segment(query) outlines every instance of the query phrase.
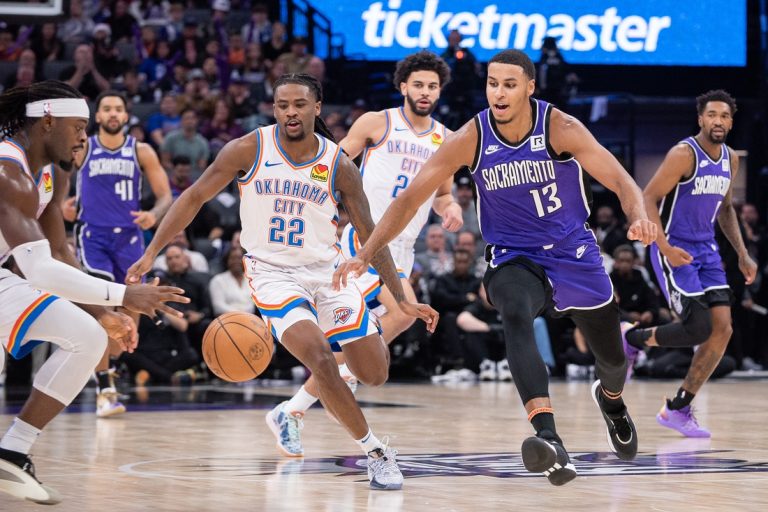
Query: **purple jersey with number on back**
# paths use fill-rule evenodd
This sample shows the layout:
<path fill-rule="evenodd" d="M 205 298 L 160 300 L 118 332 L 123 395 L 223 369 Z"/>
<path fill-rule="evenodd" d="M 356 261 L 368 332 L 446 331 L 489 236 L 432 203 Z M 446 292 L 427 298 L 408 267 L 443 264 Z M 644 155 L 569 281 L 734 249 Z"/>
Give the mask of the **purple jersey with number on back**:
<path fill-rule="evenodd" d="M 730 187 L 731 179 L 730 155 L 726 145 L 721 145 L 721 153 L 718 160 L 712 160 L 693 137 L 689 137 L 680 142 L 691 147 L 695 157 L 694 171 L 691 177 L 682 179 L 673 190 L 669 192 L 660 205 L 660 216 L 665 232 L 670 238 L 688 241 L 705 241 L 714 240 L 714 223 L 717 218 L 722 202 Z"/>
<path fill-rule="evenodd" d="M 130 211 L 140 211 L 142 175 L 137 156 L 137 140 L 129 135 L 122 146 L 112 151 L 102 146 L 96 135 L 89 137 L 87 154 L 77 176 L 78 221 L 94 226 L 125 227 L 135 227 Z"/>
<path fill-rule="evenodd" d="M 581 165 L 569 155 L 555 157 L 549 144 L 547 132 L 551 110 L 551 104 L 531 98 L 533 129 L 516 145 L 511 144 L 498 131 L 488 108 L 475 117 L 479 140 L 472 172 L 478 194 L 478 217 L 483 238 L 490 244 L 494 265 L 507 249 L 535 249 L 548 248 L 576 233 L 583 233 L 589 210 Z"/>

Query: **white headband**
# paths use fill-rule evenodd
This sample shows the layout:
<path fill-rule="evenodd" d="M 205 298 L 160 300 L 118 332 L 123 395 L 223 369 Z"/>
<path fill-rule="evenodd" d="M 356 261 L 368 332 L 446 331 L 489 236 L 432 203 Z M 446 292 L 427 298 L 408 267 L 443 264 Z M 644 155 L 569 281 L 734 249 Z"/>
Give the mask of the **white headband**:
<path fill-rule="evenodd" d="M 90 111 L 87 102 L 81 98 L 56 98 L 37 101 L 26 104 L 26 117 L 42 117 L 48 115 L 55 117 L 77 117 L 86 119 L 90 119 Z"/>

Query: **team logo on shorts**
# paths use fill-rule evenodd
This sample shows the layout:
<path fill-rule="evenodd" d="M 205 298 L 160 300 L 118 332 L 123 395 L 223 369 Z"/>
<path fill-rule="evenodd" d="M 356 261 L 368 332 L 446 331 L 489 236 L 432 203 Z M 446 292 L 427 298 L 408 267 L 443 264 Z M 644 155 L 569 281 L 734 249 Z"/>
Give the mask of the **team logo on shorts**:
<path fill-rule="evenodd" d="M 439 146 L 443 143 L 443 137 L 438 133 L 433 133 L 431 137 L 431 140 L 432 144 Z"/>
<path fill-rule="evenodd" d="M 334 315 L 334 324 L 344 324 L 347 322 L 354 312 L 353 308 L 347 307 L 340 307 L 333 310 Z"/>
<path fill-rule="evenodd" d="M 48 193 L 52 192 L 53 188 L 52 176 L 51 176 L 50 172 L 46 171 L 44 171 L 42 176 L 42 180 L 44 187 L 44 193 Z"/>
<path fill-rule="evenodd" d="M 681 315 L 683 310 L 681 298 L 681 293 L 675 289 L 670 295 L 672 308 L 678 315 Z"/>
<path fill-rule="evenodd" d="M 313 167 L 310 173 L 310 178 L 317 181 L 328 182 L 328 166 L 322 164 L 318 164 Z"/>

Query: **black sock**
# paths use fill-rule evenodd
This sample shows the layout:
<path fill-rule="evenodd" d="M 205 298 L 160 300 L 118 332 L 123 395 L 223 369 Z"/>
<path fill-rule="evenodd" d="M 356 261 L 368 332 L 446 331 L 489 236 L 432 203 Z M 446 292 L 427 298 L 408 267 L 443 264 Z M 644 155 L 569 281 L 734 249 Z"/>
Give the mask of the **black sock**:
<path fill-rule="evenodd" d="M 99 391 L 112 387 L 112 383 L 110 377 L 110 370 L 100 371 L 96 372 L 97 384 Z"/>
<path fill-rule="evenodd" d="M 625 409 L 625 405 L 620 394 L 618 398 L 610 398 L 605 393 L 601 386 L 598 399 L 602 410 L 609 414 L 616 414 L 621 412 Z"/>
<path fill-rule="evenodd" d="M 561 444 L 563 444 L 556 432 L 555 422 L 553 413 L 544 412 L 537 414 L 530 420 L 532 425 L 536 431 L 536 436 L 546 439 L 553 440 Z"/>
<path fill-rule="evenodd" d="M 687 406 L 691 403 L 695 396 L 696 395 L 685 390 L 681 387 L 677 392 L 675 396 L 671 401 L 667 399 L 667 405 L 668 409 L 675 410 L 679 410 Z"/>
<path fill-rule="evenodd" d="M 625 333 L 626 342 L 635 348 L 642 349 L 646 348 L 646 341 L 651 338 L 652 333 L 652 329 L 644 329 L 634 328 Z"/>

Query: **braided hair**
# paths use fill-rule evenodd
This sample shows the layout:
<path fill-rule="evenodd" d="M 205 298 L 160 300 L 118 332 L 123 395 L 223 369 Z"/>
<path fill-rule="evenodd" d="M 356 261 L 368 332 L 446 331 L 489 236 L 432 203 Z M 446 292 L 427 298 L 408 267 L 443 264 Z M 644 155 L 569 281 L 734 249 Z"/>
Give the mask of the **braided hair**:
<path fill-rule="evenodd" d="M 38 118 L 26 118 L 26 104 L 47 99 L 70 98 L 83 98 L 82 94 L 68 84 L 57 80 L 48 80 L 35 83 L 28 86 L 19 86 L 8 90 L 0 95 L 0 141 L 17 133 L 30 121 L 34 123 Z"/>
<path fill-rule="evenodd" d="M 302 73 L 283 74 L 274 82 L 273 91 L 276 91 L 280 86 L 288 84 L 294 84 L 306 86 L 315 97 L 317 101 L 322 102 L 323 98 L 322 87 L 321 83 L 314 77 L 308 74 Z M 335 143 L 337 142 L 332 133 L 324 121 L 320 116 L 315 116 L 314 123 L 314 132 L 315 132 Z"/>

